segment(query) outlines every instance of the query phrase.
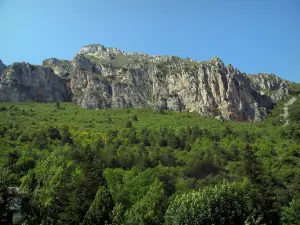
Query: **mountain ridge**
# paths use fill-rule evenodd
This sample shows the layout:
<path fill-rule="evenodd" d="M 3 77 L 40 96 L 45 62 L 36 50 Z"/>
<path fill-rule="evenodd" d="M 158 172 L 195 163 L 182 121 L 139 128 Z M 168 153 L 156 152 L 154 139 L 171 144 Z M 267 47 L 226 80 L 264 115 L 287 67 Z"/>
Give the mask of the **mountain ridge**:
<path fill-rule="evenodd" d="M 206 61 L 198 61 L 187 58 L 185 59 L 174 56 L 155 56 L 144 53 L 124 52 L 117 48 L 107 48 L 102 45 L 93 45 L 83 46 L 71 61 L 52 58 L 44 60 L 40 66 L 34 66 L 28 63 L 14 63 L 8 66 L 0 66 L 0 101 L 24 101 L 28 100 L 45 102 L 64 101 L 69 101 L 90 109 L 115 107 L 132 108 L 150 107 L 158 110 L 195 111 L 205 116 L 215 117 L 227 120 L 250 121 L 259 121 L 265 119 L 268 112 L 276 102 L 289 96 L 288 87 L 294 83 L 280 78 L 273 74 L 260 73 L 248 75 L 239 71 L 230 64 L 226 66 L 219 58 L 214 57 Z"/>

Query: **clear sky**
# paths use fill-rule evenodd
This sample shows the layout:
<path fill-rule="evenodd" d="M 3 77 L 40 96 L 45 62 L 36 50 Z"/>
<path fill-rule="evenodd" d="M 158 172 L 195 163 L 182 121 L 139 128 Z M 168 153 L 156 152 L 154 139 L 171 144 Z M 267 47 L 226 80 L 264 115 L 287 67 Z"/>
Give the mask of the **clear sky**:
<path fill-rule="evenodd" d="M 219 57 L 226 65 L 230 63 L 235 67 L 246 73 L 272 72 L 283 78 L 300 82 L 300 0 L 0 0 L 0 22 L 1 26 L 0 39 L 0 58 L 6 65 L 16 61 L 24 61 L 34 64 L 40 64 L 43 59 L 54 57 L 61 59 L 72 59 L 82 46 L 90 44 L 102 44 L 108 47 L 117 47 L 124 51 L 137 52 L 144 52 L 156 55 L 175 55 L 181 57 L 188 57 L 199 60 L 206 60 L 214 56 Z"/>

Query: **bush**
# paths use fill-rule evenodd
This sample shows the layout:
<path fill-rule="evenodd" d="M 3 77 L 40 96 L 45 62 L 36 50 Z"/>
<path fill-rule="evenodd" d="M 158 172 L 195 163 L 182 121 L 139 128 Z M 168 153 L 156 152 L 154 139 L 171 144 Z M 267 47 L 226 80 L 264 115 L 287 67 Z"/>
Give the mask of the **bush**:
<path fill-rule="evenodd" d="M 242 182 L 244 183 L 225 183 L 211 187 L 206 187 L 199 191 L 195 191 L 176 196 L 170 204 L 167 210 L 165 218 L 167 225 L 173 225 L 188 224 L 192 225 L 211 224 L 244 224 L 250 220 L 255 221 L 259 218 L 258 214 L 260 207 L 258 195 L 247 181 Z"/>
<path fill-rule="evenodd" d="M 132 126 L 132 122 L 130 120 L 126 122 L 126 128 L 131 128 Z"/>
<path fill-rule="evenodd" d="M 73 139 L 72 141 L 71 135 L 69 131 L 69 127 L 67 126 L 63 126 L 61 129 L 61 141 L 62 145 L 67 144 L 65 143 L 72 144 L 73 144 Z"/>
<path fill-rule="evenodd" d="M 60 140 L 61 138 L 59 130 L 51 126 L 47 128 L 47 136 L 51 138 L 53 140 Z"/>
<path fill-rule="evenodd" d="M 60 102 L 56 102 L 55 104 L 55 108 L 58 110 L 62 108 L 61 107 Z"/>
<path fill-rule="evenodd" d="M 137 115 L 133 115 L 132 120 L 134 121 L 138 121 L 138 119 Z"/>
<path fill-rule="evenodd" d="M 293 225 L 300 224 L 300 199 L 293 199 L 290 203 L 289 207 L 285 207 L 283 208 L 282 217 L 282 221 L 283 225 Z"/>
<path fill-rule="evenodd" d="M 18 141 L 21 142 L 26 142 L 30 140 L 30 139 L 27 133 L 23 132 L 25 133 L 21 133 L 18 138 Z"/>
<path fill-rule="evenodd" d="M 6 111 L 8 109 L 5 107 L 0 107 L 0 111 Z"/>

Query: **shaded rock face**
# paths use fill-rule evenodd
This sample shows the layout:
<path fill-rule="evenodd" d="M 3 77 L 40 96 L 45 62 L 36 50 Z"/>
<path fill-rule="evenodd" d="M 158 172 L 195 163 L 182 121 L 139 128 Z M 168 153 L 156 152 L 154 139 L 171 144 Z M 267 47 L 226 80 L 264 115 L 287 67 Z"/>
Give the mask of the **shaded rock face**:
<path fill-rule="evenodd" d="M 0 101 L 23 101 L 27 99 L 49 102 L 56 101 L 71 101 L 86 108 L 131 107 L 137 108 L 144 107 L 162 110 L 167 109 L 177 111 L 194 111 L 206 116 L 212 116 L 225 119 L 244 121 L 258 121 L 264 119 L 267 114 L 267 110 L 271 108 L 275 102 L 287 96 L 290 83 L 273 75 L 261 74 L 249 76 L 230 66 L 225 66 L 219 58 L 213 58 L 204 62 L 170 56 L 150 56 L 146 54 L 132 53 L 127 53 L 115 48 L 106 48 L 101 45 L 90 45 L 82 48 L 72 61 L 53 59 L 47 59 L 38 67 L 27 64 L 14 64 L 3 72 L 0 84 Z"/>
<path fill-rule="evenodd" d="M 292 83 L 281 79 L 273 74 L 259 73 L 260 74 L 253 75 L 249 75 L 249 77 L 253 84 L 255 89 L 263 95 L 266 94 L 271 97 L 272 100 L 276 102 L 282 99 L 286 96 L 288 95 L 288 86 Z"/>
<path fill-rule="evenodd" d="M 54 73 L 52 69 L 38 66 L 33 66 L 27 63 L 15 63 L 10 66 L 6 68 L 5 72 L 1 75 L 0 90 L 0 101 L 7 101 L 20 102 L 28 100 L 42 102 L 66 101 L 70 100 L 71 96 L 70 87 L 69 89 L 67 80 L 62 79 Z"/>
<path fill-rule="evenodd" d="M 4 65 L 3 63 L 0 59 L 0 78 L 3 71 L 6 67 L 5 63 Z"/>

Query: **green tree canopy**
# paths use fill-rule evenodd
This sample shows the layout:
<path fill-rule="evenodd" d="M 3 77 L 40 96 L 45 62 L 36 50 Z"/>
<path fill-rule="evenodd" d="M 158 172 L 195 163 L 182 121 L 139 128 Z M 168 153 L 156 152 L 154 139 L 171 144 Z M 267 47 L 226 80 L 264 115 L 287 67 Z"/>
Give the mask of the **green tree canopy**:
<path fill-rule="evenodd" d="M 282 217 L 282 221 L 283 225 L 299 225 L 300 223 L 300 200 L 298 197 L 297 199 L 295 198 L 290 202 L 289 207 L 285 207 L 283 208 Z"/>
<path fill-rule="evenodd" d="M 176 225 L 187 224 L 191 225 L 212 224 L 243 224 L 247 221 L 251 220 L 255 220 L 258 218 L 258 214 L 260 210 L 260 204 L 258 195 L 248 181 L 245 181 L 241 183 L 225 183 L 217 185 L 213 187 L 206 187 L 201 190 L 189 192 L 175 197 L 171 202 L 167 210 L 165 218 L 167 225 Z"/>
<path fill-rule="evenodd" d="M 110 212 L 113 208 L 113 201 L 110 192 L 104 186 L 100 186 L 100 187 L 97 192 L 96 195 L 95 199 L 90 207 L 87 212 L 85 216 L 83 221 L 83 225 L 92 225 L 97 224 L 102 225 L 107 224 L 108 221 L 109 223 L 109 216 Z"/>

